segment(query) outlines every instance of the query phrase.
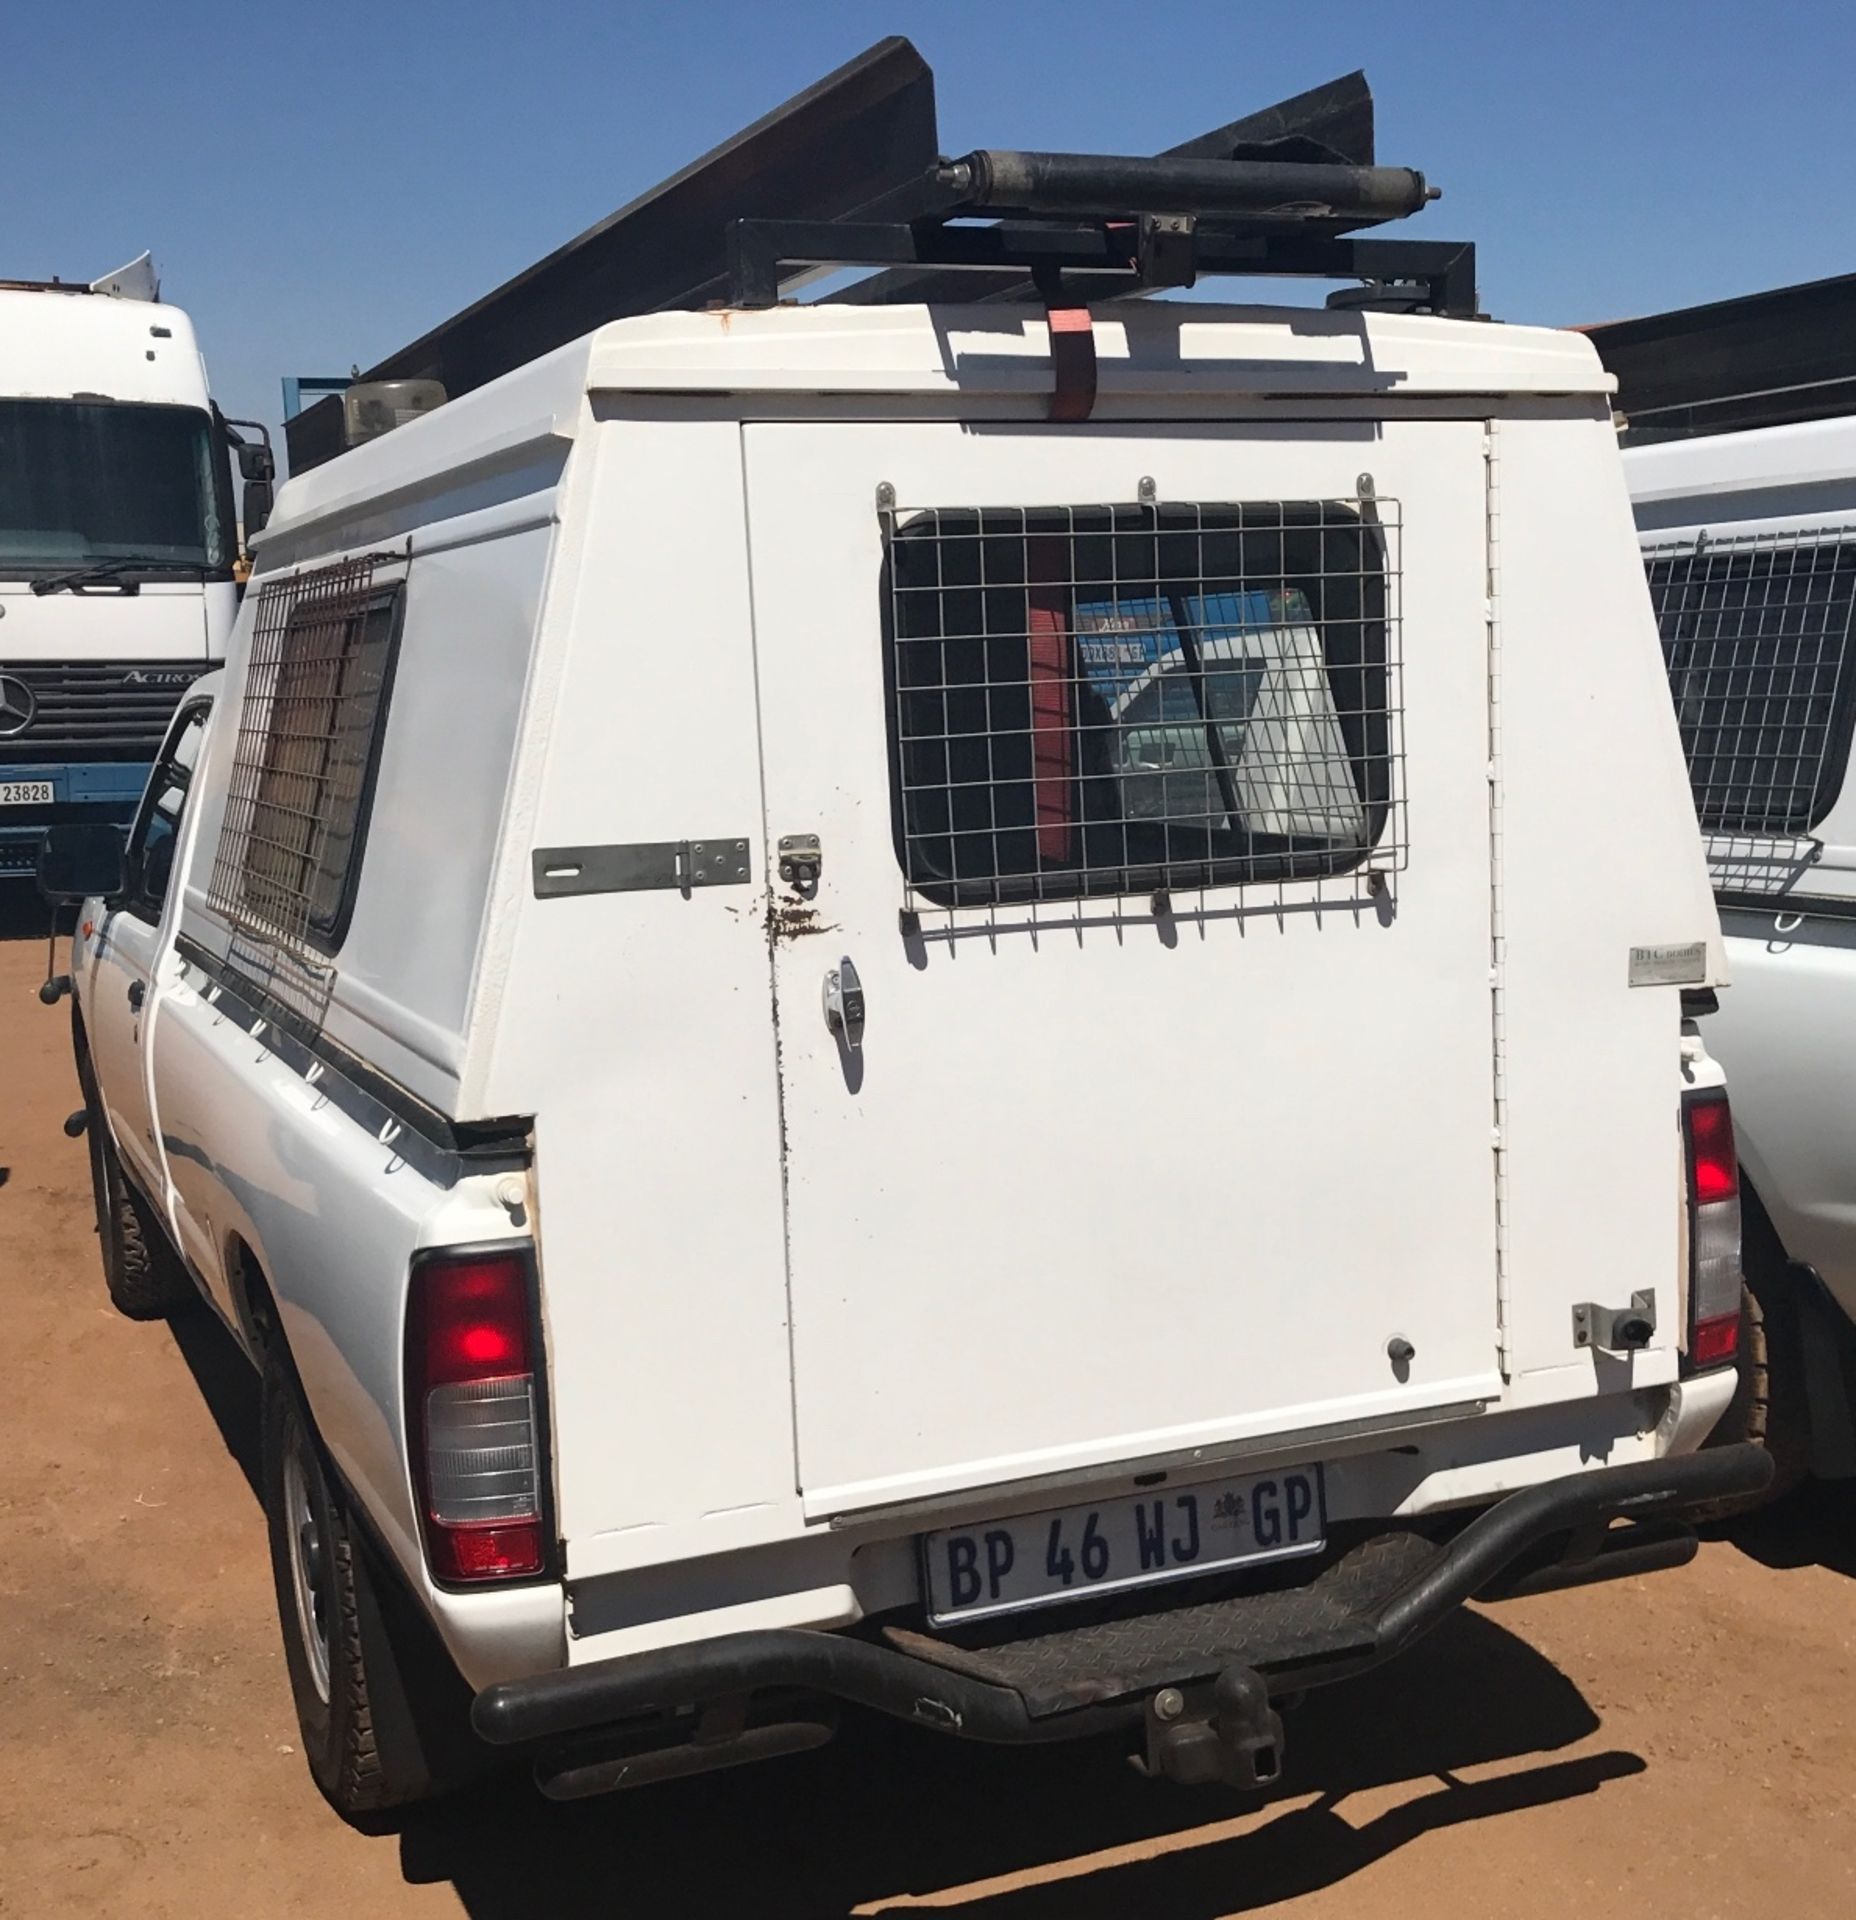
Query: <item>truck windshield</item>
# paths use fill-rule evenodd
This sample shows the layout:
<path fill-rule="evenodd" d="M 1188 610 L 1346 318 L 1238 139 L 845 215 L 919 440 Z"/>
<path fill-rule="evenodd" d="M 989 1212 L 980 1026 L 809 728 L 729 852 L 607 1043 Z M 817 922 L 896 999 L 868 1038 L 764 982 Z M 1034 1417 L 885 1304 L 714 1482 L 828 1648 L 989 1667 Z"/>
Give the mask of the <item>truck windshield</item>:
<path fill-rule="evenodd" d="M 233 536 L 229 474 L 220 436 L 207 412 L 191 407 L 101 401 L 0 398 L 0 578 L 18 578 L 112 562 L 144 560 L 164 566 L 197 566 L 206 574 L 229 568 Z"/>

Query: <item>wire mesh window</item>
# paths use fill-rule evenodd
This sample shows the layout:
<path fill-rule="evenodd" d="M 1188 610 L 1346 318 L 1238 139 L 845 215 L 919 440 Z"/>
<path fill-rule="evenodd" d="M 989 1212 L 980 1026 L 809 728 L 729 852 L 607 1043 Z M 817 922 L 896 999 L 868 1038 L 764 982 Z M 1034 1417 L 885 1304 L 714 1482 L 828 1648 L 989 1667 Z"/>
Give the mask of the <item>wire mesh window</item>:
<path fill-rule="evenodd" d="M 1329 500 L 1240 504 L 931 510 L 890 516 L 887 609 L 899 857 L 911 891 L 942 905 L 1183 889 L 1336 872 L 1397 848 L 1397 503 Z"/>
<path fill-rule="evenodd" d="M 1714 834 L 1787 837 L 1807 836 L 1834 803 L 1849 754 L 1854 686 L 1849 664 L 1856 590 L 1856 533 L 1846 530 L 1826 536 L 1792 532 L 1646 549 L 1646 566 L 1699 821 Z"/>
<path fill-rule="evenodd" d="M 331 953 L 339 946 L 352 904 L 394 663 L 404 586 L 374 584 L 372 556 L 270 584 L 260 593 L 225 816 L 208 901 L 242 932 L 290 951 Z"/>

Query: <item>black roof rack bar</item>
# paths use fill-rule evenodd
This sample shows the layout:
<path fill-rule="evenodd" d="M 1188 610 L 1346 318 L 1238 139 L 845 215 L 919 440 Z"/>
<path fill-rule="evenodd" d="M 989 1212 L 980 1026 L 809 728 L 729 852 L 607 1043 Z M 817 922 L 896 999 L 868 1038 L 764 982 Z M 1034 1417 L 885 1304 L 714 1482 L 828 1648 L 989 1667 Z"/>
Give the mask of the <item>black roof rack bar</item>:
<path fill-rule="evenodd" d="M 1159 157 L 1165 159 L 1277 159 L 1371 166 L 1376 160 L 1374 104 L 1364 73 L 1358 70 L 1245 115 L 1167 149 Z M 1034 297 L 1031 282 L 1020 273 L 946 273 L 931 269 L 897 269 L 876 273 L 824 296 L 832 303 L 860 305 L 1025 300 Z M 872 208 L 859 218 L 909 217 Z M 1134 295 L 1152 290 L 1138 286 L 1126 290 Z"/>
<path fill-rule="evenodd" d="M 1113 284 L 1090 288 L 1097 297 L 1193 284 L 1200 275 L 1243 274 L 1362 279 L 1367 289 L 1343 296 L 1340 305 L 1400 307 L 1468 318 L 1476 312 L 1473 249 L 1462 243 L 1392 243 L 1392 250 L 1338 245 L 1352 230 L 1409 216 L 1439 195 L 1415 169 L 1318 162 L 979 150 L 956 160 L 939 160 L 918 181 L 901 183 L 865 214 L 833 220 L 740 218 L 728 223 L 728 297 L 739 307 L 769 307 L 819 271 L 844 267 L 933 267 L 962 272 L 1030 271 L 1045 294 L 1063 274 L 1106 276 Z M 958 287 L 938 289 L 942 297 L 961 298 Z"/>
<path fill-rule="evenodd" d="M 1477 313 L 1475 250 L 1470 243 L 1408 241 L 1321 234 L 1231 234 L 1194 228 L 1190 216 L 1139 215 L 1135 220 L 1082 224 L 946 225 L 934 222 L 734 221 L 729 229 L 730 303 L 743 308 L 774 307 L 794 282 L 822 270 L 851 267 L 931 268 L 961 274 L 1015 269 L 1048 285 L 1051 275 L 1082 277 L 1089 299 L 1104 299 L 1220 275 L 1303 277 L 1362 281 L 1363 288 L 1334 297 L 1334 305 L 1366 305 L 1472 319 Z M 1189 247 L 1166 246 L 1183 238 Z"/>
<path fill-rule="evenodd" d="M 1274 216 L 1304 225 L 1313 220 L 1334 220 L 1356 225 L 1407 217 L 1438 195 L 1413 169 L 1249 160 L 1150 158 L 1043 152 L 981 150 L 938 166 L 935 178 L 969 210 L 1024 214 L 1177 213 Z"/>

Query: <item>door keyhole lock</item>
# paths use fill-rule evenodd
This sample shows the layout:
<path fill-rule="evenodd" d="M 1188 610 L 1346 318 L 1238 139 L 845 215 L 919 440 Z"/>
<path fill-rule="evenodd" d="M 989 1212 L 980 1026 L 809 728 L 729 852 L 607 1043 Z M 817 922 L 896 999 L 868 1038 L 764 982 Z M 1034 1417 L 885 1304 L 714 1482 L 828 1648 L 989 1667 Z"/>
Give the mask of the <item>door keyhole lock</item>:
<path fill-rule="evenodd" d="M 815 835 L 785 835 L 779 839 L 777 869 L 780 879 L 802 898 L 809 900 L 816 895 L 822 867 L 822 853 L 819 837 Z"/>
<path fill-rule="evenodd" d="M 828 1030 L 853 1053 L 860 1050 L 865 1024 L 865 995 L 857 972 L 851 960 L 847 956 L 825 975 L 822 997 L 824 1016 Z"/>

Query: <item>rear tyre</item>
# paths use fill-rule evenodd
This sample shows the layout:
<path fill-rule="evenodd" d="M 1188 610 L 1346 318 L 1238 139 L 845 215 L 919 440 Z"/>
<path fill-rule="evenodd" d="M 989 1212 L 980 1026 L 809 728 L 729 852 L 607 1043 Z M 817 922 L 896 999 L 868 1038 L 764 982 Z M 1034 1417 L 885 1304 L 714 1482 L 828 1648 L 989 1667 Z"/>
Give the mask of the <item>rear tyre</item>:
<path fill-rule="evenodd" d="M 453 1671 L 448 1690 L 436 1689 L 424 1663 L 403 1656 L 418 1639 L 407 1623 L 389 1620 L 393 1583 L 379 1571 L 343 1488 L 323 1459 L 292 1375 L 275 1357 L 265 1367 L 262 1386 L 262 1484 L 281 1633 L 303 1747 L 315 1783 L 338 1812 L 352 1821 L 432 1797 L 460 1780 L 460 1770 L 440 1759 L 468 1760 L 474 1741 L 458 1708 L 467 1699 Z"/>
<path fill-rule="evenodd" d="M 110 1135 L 87 1056 L 80 1054 L 79 1067 L 87 1114 L 86 1128 L 98 1232 L 107 1290 L 113 1305 L 127 1318 L 143 1321 L 165 1318 L 196 1303 L 197 1292 L 158 1218 L 129 1180 Z"/>

